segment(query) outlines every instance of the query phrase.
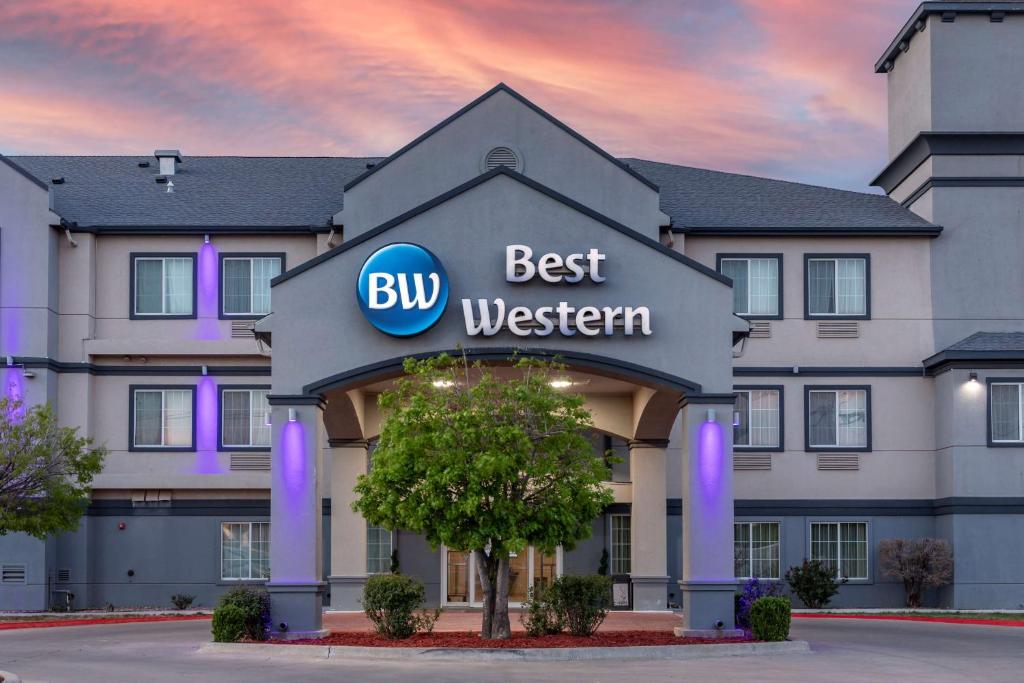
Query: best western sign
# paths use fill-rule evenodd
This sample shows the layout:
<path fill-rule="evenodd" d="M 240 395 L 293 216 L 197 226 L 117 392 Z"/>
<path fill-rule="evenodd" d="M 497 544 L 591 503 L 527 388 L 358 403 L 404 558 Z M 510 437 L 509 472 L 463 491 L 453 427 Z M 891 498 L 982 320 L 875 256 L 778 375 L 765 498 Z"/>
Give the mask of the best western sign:
<path fill-rule="evenodd" d="M 426 331 L 441 318 L 448 301 L 448 279 L 446 271 L 435 255 L 419 245 L 401 243 L 384 246 L 369 257 L 359 273 L 357 292 L 360 306 L 365 316 L 378 329 L 394 336 L 412 336 Z M 583 306 L 578 308 L 563 300 L 551 305 L 534 308 L 508 305 L 502 297 L 491 299 L 461 299 L 466 332 L 470 336 L 494 336 L 504 329 L 518 336 L 548 336 L 556 332 L 564 336 L 651 335 L 650 312 L 646 306 Z M 505 280 L 510 283 L 527 283 L 536 278 L 550 285 L 580 284 L 587 280 L 601 284 L 606 279 L 601 270 L 607 256 L 596 249 L 564 256 L 546 252 L 535 259 L 530 246 L 514 244 L 506 247 Z"/>

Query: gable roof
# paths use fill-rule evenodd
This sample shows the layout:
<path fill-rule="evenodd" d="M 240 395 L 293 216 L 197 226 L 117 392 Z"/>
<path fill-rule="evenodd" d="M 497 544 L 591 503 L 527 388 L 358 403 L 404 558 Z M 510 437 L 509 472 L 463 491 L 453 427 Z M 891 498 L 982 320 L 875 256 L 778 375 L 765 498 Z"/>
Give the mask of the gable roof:
<path fill-rule="evenodd" d="M 734 234 L 755 235 L 847 234 L 878 235 L 901 234 L 936 235 L 942 230 L 884 195 L 849 191 L 772 179 L 635 159 L 624 159 L 629 165 L 658 183 L 661 189 L 661 209 L 672 218 L 673 232 L 724 235 Z"/>
<path fill-rule="evenodd" d="M 21 166 L 13 161 L 7 156 L 0 154 L 0 162 L 9 167 L 37 186 L 44 190 L 48 190 L 48 185 L 33 175 Z"/>
<path fill-rule="evenodd" d="M 583 136 L 520 94 L 504 83 L 500 83 L 494 87 L 395 152 L 347 183 L 343 189 L 347 191 L 442 129 L 499 92 L 506 93 L 569 135 L 655 191 L 659 189 L 656 184 L 611 155 Z"/>
<path fill-rule="evenodd" d="M 540 183 L 504 166 L 499 166 L 392 219 L 347 241 L 328 251 L 304 262 L 271 280 L 271 286 L 276 286 L 308 270 L 396 227 L 499 176 L 508 177 L 584 215 L 711 278 L 731 287 L 732 280 L 695 260 L 669 248 L 602 214 Z"/>

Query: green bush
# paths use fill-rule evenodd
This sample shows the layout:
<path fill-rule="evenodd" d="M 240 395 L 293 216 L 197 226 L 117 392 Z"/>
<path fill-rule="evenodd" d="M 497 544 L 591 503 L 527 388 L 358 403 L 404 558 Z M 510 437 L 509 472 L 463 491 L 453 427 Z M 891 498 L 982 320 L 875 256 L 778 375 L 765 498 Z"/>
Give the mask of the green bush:
<path fill-rule="evenodd" d="M 551 600 L 552 594 L 551 586 L 538 585 L 529 590 L 527 599 L 523 604 L 520 620 L 529 636 L 539 636 L 556 634 L 561 632 L 563 628 L 562 621 Z"/>
<path fill-rule="evenodd" d="M 213 642 L 236 642 L 244 636 L 246 629 L 246 612 L 240 607 L 233 604 L 229 604 L 216 607 L 213 615 L 212 626 Z"/>
<path fill-rule="evenodd" d="M 214 611 L 214 637 L 216 642 L 229 642 L 218 640 L 217 625 L 217 614 L 230 607 L 239 610 L 242 616 L 242 627 L 232 640 L 243 638 L 258 641 L 267 639 L 270 623 L 270 597 L 266 590 L 260 587 L 240 586 L 232 589 L 222 595 L 217 607 Z M 233 624 L 236 618 L 234 610 L 228 610 L 229 617 L 221 617 L 228 624 Z"/>
<path fill-rule="evenodd" d="M 418 632 L 431 632 L 442 610 L 438 609 L 432 613 L 424 612 L 425 588 L 421 582 L 402 574 L 383 574 L 370 577 L 365 586 L 363 594 L 363 604 L 364 612 L 374 625 L 376 632 L 390 639 L 402 639 L 407 638 Z"/>
<path fill-rule="evenodd" d="M 765 641 L 782 641 L 788 638 L 791 620 L 791 604 L 789 599 L 784 597 L 761 597 L 756 600 L 750 610 L 750 620 L 753 637 L 758 640 Z"/>
<path fill-rule="evenodd" d="M 792 590 L 808 608 L 819 609 L 826 606 L 839 589 L 839 583 L 836 579 L 835 570 L 819 560 L 806 560 L 800 565 L 789 568 L 784 577 Z"/>
<path fill-rule="evenodd" d="M 193 603 L 195 599 L 195 595 L 185 594 L 175 594 L 171 596 L 171 601 L 177 610 L 184 610 L 189 608 Z"/>
<path fill-rule="evenodd" d="M 598 575 L 578 576 L 565 575 L 555 580 L 549 589 L 549 599 L 558 619 L 571 634 L 577 636 L 591 636 L 603 622 L 611 606 L 611 593 L 612 581 L 610 577 Z"/>

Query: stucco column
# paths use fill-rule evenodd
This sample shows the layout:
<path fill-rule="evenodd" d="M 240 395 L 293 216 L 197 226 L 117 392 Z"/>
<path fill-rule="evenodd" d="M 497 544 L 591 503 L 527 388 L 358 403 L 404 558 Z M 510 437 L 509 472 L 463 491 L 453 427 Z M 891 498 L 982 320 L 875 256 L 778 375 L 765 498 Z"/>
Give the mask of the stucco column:
<path fill-rule="evenodd" d="M 271 577 L 268 587 L 271 597 L 272 633 L 278 637 L 297 638 L 315 636 L 325 633 L 322 628 L 322 603 L 325 587 L 321 575 L 322 513 L 318 482 L 318 457 L 322 424 L 322 402 L 316 397 L 272 395 L 269 400 L 272 410 L 271 511 Z"/>
<path fill-rule="evenodd" d="M 630 441 L 630 477 L 632 484 L 631 531 L 631 580 L 633 588 L 633 610 L 661 610 L 667 608 L 667 538 L 666 515 L 666 454 L 667 440 Z"/>
<path fill-rule="evenodd" d="M 682 464 L 682 541 L 683 553 L 682 578 L 679 582 L 683 599 L 684 624 L 676 633 L 682 635 L 725 636 L 739 635 L 734 623 L 734 594 L 735 588 L 733 546 L 734 495 L 733 490 L 732 417 L 734 398 L 730 395 L 708 395 L 686 401 L 682 413 L 683 443 Z"/>
<path fill-rule="evenodd" d="M 362 515 L 352 510 L 351 504 L 357 498 L 353 491 L 358 476 L 367 472 L 368 454 L 366 441 L 352 441 L 340 442 L 331 440 L 329 452 L 331 459 L 331 559 L 329 580 L 331 588 L 331 608 L 342 610 L 361 610 L 362 591 L 367 578 L 367 524 Z"/>

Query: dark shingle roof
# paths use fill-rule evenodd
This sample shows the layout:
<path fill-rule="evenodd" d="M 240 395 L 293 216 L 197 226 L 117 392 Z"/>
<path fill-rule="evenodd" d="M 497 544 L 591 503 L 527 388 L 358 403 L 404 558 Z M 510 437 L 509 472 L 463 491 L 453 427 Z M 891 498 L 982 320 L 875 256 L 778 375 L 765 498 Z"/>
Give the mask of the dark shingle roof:
<path fill-rule="evenodd" d="M 661 209 L 672 218 L 674 227 L 682 232 L 704 232 L 722 234 L 733 232 L 777 234 L 781 232 L 893 233 L 912 232 L 937 233 L 939 228 L 883 195 L 855 192 L 778 180 L 635 159 L 625 159 L 629 165 L 658 184 L 661 190 Z"/>
<path fill-rule="evenodd" d="M 17 156 L 10 159 L 46 184 L 61 176 L 65 182 L 52 186 L 56 213 L 81 227 L 98 226 L 264 227 L 325 226 L 342 205 L 343 186 L 381 159 L 342 157 L 220 157 L 186 156 L 173 180 L 174 193 L 166 193 L 167 186 L 156 182 L 158 163 L 152 156 Z M 883 196 L 633 159 L 622 160 L 660 187 L 662 210 L 671 217 L 674 228 L 685 232 L 779 234 L 791 233 L 936 234 L 940 229 Z"/>
<path fill-rule="evenodd" d="M 1024 332 L 978 332 L 946 348 L 945 351 L 960 352 L 966 351 L 971 352 L 975 351 L 986 352 L 1009 351 L 1024 351 Z"/>
<path fill-rule="evenodd" d="M 175 192 L 168 194 L 166 185 L 157 183 L 158 165 L 153 156 L 18 156 L 11 159 L 30 173 L 48 183 L 54 178 L 64 177 L 65 183 L 54 186 L 55 211 L 66 220 L 89 226 L 324 226 L 342 206 L 342 186 L 377 159 L 334 157 L 221 157 L 185 156 L 177 174 L 172 177 Z M 149 162 L 149 167 L 139 168 L 139 162 Z"/>

